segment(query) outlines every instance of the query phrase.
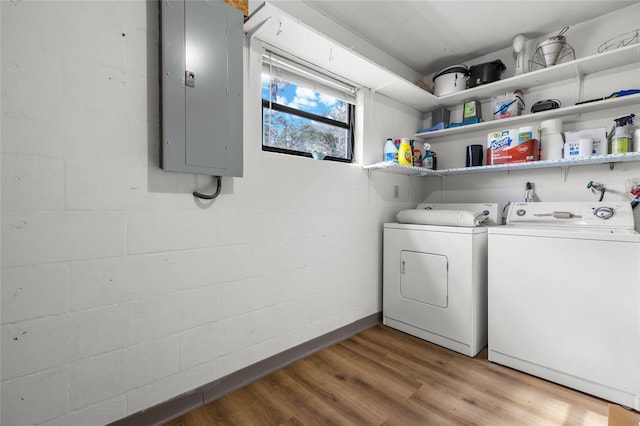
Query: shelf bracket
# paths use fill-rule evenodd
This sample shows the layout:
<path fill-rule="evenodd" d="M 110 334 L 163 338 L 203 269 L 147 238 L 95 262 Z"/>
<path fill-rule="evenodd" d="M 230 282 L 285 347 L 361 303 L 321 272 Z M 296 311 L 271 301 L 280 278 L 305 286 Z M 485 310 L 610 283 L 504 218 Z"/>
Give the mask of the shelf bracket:
<path fill-rule="evenodd" d="M 609 165 L 609 170 L 614 170 L 615 163 L 614 162 L 610 162 Z"/>
<path fill-rule="evenodd" d="M 259 23 L 256 27 L 251 30 L 246 32 L 247 46 L 247 65 L 248 63 L 247 77 L 250 85 L 251 83 L 251 52 L 252 42 L 255 35 L 264 25 L 273 18 L 270 16 L 263 21 Z"/>
<path fill-rule="evenodd" d="M 569 166 L 568 165 L 564 165 L 560 167 L 561 170 L 561 174 L 563 178 L 563 182 L 567 183 L 568 174 L 569 170 Z"/>
<path fill-rule="evenodd" d="M 247 31 L 246 34 L 249 40 L 252 40 L 255 34 L 268 22 L 272 19 L 272 16 L 268 16 L 265 20 L 256 25 L 256 27 L 251 30 Z"/>

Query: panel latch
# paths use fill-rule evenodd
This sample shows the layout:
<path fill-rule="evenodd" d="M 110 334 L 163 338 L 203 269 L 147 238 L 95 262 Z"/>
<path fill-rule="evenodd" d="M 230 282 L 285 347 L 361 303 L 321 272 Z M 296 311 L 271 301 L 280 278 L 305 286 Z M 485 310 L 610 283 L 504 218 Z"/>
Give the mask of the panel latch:
<path fill-rule="evenodd" d="M 186 72 L 185 70 L 185 84 L 186 86 L 194 88 L 195 86 L 195 73 L 187 70 Z"/>

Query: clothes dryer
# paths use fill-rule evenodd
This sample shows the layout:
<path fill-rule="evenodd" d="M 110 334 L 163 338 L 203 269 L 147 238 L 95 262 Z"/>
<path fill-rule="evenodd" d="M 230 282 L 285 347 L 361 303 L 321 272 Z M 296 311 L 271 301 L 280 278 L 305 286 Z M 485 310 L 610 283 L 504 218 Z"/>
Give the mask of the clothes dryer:
<path fill-rule="evenodd" d="M 506 225 L 489 229 L 488 276 L 488 356 L 489 360 L 635 409 L 640 410 L 640 260 L 640 234 L 634 230 L 633 210 L 628 202 L 581 202 L 560 203 L 513 203 L 508 210 Z"/>
<path fill-rule="evenodd" d="M 439 204 L 420 204 L 416 210 L 434 210 L 435 223 L 455 223 L 456 213 L 470 212 L 483 218 L 483 226 L 445 226 L 434 224 L 385 223 L 383 233 L 383 324 L 469 356 L 474 356 L 487 344 L 487 225 L 496 225 L 499 220 L 498 204 L 494 203 L 444 203 Z"/>

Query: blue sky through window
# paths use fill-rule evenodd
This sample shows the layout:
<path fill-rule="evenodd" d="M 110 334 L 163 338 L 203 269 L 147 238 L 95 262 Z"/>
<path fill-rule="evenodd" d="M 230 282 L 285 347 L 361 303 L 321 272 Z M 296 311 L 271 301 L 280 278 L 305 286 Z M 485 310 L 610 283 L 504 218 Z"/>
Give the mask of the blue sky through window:
<path fill-rule="evenodd" d="M 270 79 L 268 74 L 262 73 L 262 99 L 271 101 L 303 111 L 344 122 L 347 122 L 346 111 L 346 102 L 339 100 L 334 97 L 306 87 L 274 77 L 273 80 L 275 94 L 271 93 L 272 88 L 270 84 Z"/>

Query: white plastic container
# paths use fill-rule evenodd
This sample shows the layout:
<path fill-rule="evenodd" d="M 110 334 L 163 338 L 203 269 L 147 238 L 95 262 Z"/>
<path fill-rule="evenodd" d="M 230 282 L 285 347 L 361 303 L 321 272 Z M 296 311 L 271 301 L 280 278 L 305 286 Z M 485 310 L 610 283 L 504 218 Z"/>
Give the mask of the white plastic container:
<path fill-rule="evenodd" d="M 633 134 L 633 151 L 636 152 L 640 152 L 640 129 L 636 129 Z"/>
<path fill-rule="evenodd" d="M 592 139 L 593 144 L 592 147 L 592 155 L 596 156 L 597 155 L 607 155 L 608 153 L 608 142 L 606 138 L 602 139 Z"/>
<path fill-rule="evenodd" d="M 386 142 L 384 146 L 384 152 L 383 161 L 393 162 L 398 163 L 398 150 L 396 147 L 392 138 L 387 138 Z"/>
<path fill-rule="evenodd" d="M 588 157 L 592 155 L 593 143 L 593 139 L 589 138 L 582 138 L 577 141 L 570 142 L 566 142 L 564 146 L 564 159 L 572 159 L 583 158 Z"/>

